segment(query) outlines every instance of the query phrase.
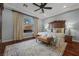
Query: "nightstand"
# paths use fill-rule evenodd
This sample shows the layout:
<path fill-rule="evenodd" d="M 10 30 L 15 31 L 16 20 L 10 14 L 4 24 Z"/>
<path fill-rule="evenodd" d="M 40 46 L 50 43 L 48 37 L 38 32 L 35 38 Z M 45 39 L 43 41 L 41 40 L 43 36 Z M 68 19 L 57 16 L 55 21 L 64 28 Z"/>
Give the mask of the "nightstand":
<path fill-rule="evenodd" d="M 70 43 L 72 42 L 72 36 L 66 35 L 65 36 L 65 42 Z"/>

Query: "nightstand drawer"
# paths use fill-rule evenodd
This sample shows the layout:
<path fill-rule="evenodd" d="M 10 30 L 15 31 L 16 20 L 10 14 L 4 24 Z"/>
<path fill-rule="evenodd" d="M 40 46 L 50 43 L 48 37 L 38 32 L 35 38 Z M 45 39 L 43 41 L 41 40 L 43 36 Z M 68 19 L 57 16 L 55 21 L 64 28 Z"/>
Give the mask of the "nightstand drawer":
<path fill-rule="evenodd" d="M 66 35 L 65 38 L 65 42 L 72 42 L 72 36 L 70 36 Z"/>

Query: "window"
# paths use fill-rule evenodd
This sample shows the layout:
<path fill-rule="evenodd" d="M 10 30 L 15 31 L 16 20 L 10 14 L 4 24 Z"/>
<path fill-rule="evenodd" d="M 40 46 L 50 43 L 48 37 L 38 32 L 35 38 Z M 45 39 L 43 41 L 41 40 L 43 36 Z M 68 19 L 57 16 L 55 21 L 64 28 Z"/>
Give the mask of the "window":
<path fill-rule="evenodd" d="M 33 28 L 33 24 L 34 24 L 33 18 L 29 17 L 30 18 L 24 18 L 24 33 L 31 32 L 32 32 Z"/>
<path fill-rule="evenodd" d="M 31 18 L 24 18 L 24 24 L 33 24 L 33 19 Z"/>

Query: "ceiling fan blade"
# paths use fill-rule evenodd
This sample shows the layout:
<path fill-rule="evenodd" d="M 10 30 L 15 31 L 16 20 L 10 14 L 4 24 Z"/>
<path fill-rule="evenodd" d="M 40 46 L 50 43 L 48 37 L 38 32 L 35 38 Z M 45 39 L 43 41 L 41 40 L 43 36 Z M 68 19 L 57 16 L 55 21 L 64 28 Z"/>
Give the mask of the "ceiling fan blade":
<path fill-rule="evenodd" d="M 32 4 L 39 7 L 40 7 L 38 4 L 34 3 Z"/>
<path fill-rule="evenodd" d="M 44 9 L 52 9 L 52 7 L 44 7 Z"/>
<path fill-rule="evenodd" d="M 42 11 L 44 14 L 44 9 L 42 7 Z"/>
<path fill-rule="evenodd" d="M 34 10 L 36 11 L 41 10 L 39 9 L 41 8 Z"/>
<path fill-rule="evenodd" d="M 43 7 L 47 5 L 47 3 L 43 3 L 42 7 L 43 5 Z"/>

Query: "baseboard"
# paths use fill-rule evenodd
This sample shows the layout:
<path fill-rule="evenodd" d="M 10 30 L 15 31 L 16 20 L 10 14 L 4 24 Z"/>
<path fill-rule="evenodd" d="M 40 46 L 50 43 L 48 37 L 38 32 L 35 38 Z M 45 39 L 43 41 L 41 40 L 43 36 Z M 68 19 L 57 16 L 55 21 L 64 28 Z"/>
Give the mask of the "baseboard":
<path fill-rule="evenodd" d="M 79 40 L 71 40 L 75 42 L 79 42 Z"/>
<path fill-rule="evenodd" d="M 2 44 L 7 45 L 9 45 L 21 42 L 28 40 L 35 38 L 36 37 L 31 37 L 29 38 L 25 38 L 21 40 L 15 40 L 6 42 L 2 42 Z"/>
<path fill-rule="evenodd" d="M 13 41 L 13 39 L 4 39 L 6 40 L 2 39 L 2 43 L 6 42 Z"/>

